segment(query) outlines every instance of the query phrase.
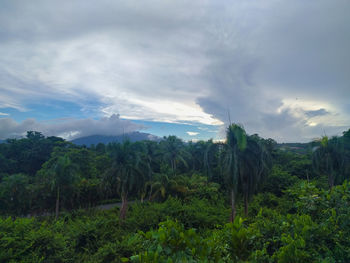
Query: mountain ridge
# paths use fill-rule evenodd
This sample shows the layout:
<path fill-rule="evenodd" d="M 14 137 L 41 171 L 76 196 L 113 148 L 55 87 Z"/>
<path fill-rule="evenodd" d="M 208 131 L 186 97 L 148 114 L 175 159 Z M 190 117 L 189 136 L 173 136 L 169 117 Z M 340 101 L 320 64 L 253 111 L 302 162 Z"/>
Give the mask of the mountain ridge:
<path fill-rule="evenodd" d="M 72 143 L 79 145 L 85 145 L 87 146 L 96 145 L 99 143 L 107 144 L 113 142 L 122 142 L 126 140 L 130 140 L 132 142 L 140 141 L 144 140 L 159 141 L 160 139 L 159 137 L 148 133 L 138 132 L 130 132 L 132 133 L 128 133 L 120 135 L 93 135 L 81 137 L 71 140 Z"/>

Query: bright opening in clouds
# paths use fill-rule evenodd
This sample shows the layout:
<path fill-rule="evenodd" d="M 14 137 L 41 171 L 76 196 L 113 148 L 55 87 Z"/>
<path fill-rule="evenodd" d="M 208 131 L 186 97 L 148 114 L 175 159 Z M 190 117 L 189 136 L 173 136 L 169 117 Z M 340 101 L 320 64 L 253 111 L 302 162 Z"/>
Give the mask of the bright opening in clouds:
<path fill-rule="evenodd" d="M 195 132 L 187 131 L 186 133 L 190 136 L 195 136 L 199 134 L 199 132 Z"/>
<path fill-rule="evenodd" d="M 307 141 L 324 134 L 335 135 L 350 128 L 350 4 L 349 0 L 289 1 L 283 0 L 263 1 L 256 0 L 218 1 L 104 1 L 62 1 L 40 0 L 33 3 L 29 1 L 3 0 L 0 6 L 0 139 L 20 134 L 28 130 L 40 130 L 48 135 L 59 135 L 69 138 L 97 133 L 107 135 L 116 134 L 123 130 L 131 131 L 140 130 L 160 136 L 172 134 L 168 129 L 170 124 L 175 134 L 183 138 L 220 139 L 229 115 L 231 121 L 243 124 L 248 133 L 254 133 L 281 141 Z"/>

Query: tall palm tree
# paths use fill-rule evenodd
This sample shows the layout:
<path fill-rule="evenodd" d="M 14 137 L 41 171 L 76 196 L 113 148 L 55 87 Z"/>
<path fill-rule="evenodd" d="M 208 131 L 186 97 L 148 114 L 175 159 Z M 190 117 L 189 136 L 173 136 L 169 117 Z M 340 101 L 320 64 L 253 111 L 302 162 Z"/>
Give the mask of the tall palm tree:
<path fill-rule="evenodd" d="M 236 198 L 238 193 L 242 193 L 244 201 L 245 215 L 248 215 L 248 205 L 250 199 L 256 190 L 259 183 L 267 172 L 269 166 L 268 157 L 269 155 L 261 138 L 256 135 L 248 136 L 241 125 L 232 124 L 227 128 L 226 137 L 226 144 L 223 145 L 219 154 L 219 160 L 221 158 L 223 175 L 226 185 L 230 191 L 231 209 L 230 221 L 233 222 L 236 214 Z"/>
<path fill-rule="evenodd" d="M 269 155 L 267 150 L 266 150 L 262 141 L 256 134 L 252 136 L 247 136 L 247 145 L 244 151 L 240 153 L 239 164 L 239 174 L 240 178 L 239 183 L 242 194 L 243 194 L 245 215 L 248 216 L 248 207 L 249 201 L 257 189 L 258 185 L 267 173 L 269 166 Z"/>
<path fill-rule="evenodd" d="M 204 162 L 204 157 L 207 146 L 207 143 L 203 141 L 194 142 L 190 141 L 187 146 L 188 151 L 191 156 L 190 161 L 191 159 L 191 169 L 194 171 L 201 171 L 205 167 Z"/>
<path fill-rule="evenodd" d="M 145 184 L 145 175 L 148 173 L 143 173 L 141 168 L 142 164 L 142 160 L 140 152 L 137 150 L 137 146 L 129 141 L 126 141 L 121 144 L 116 145 L 113 154 L 113 160 L 112 167 L 108 171 L 106 175 L 110 178 L 114 178 L 117 182 L 117 190 L 120 195 L 122 199 L 122 205 L 120 211 L 120 219 L 124 220 L 126 216 L 128 204 L 128 194 L 132 191 L 136 191 Z"/>
<path fill-rule="evenodd" d="M 247 137 L 246 133 L 244 129 L 241 125 L 236 124 L 232 124 L 227 128 L 226 135 L 226 144 L 225 148 L 223 161 L 224 171 L 224 177 L 226 184 L 230 191 L 231 206 L 231 210 L 230 221 L 233 222 L 236 215 L 236 200 L 237 190 L 240 178 L 239 174 L 240 172 L 240 160 L 243 153 L 247 146 Z"/>
<path fill-rule="evenodd" d="M 226 144 L 219 142 L 214 143 L 212 140 L 209 140 L 206 147 L 204 151 L 204 171 L 209 180 L 217 183 L 221 183 L 222 181 L 223 170 L 222 161 L 223 153 L 225 152 Z"/>
<path fill-rule="evenodd" d="M 38 172 L 43 176 L 42 178 L 47 181 L 50 186 L 51 184 L 51 189 L 55 191 L 56 193 L 55 215 L 56 219 L 58 218 L 61 199 L 61 192 L 66 190 L 74 184 L 74 182 L 78 180 L 78 176 L 77 169 L 78 171 L 78 166 L 72 162 L 67 153 L 61 156 L 62 153 L 54 153 L 52 157 L 44 164 L 42 169 Z"/>
<path fill-rule="evenodd" d="M 160 171 L 160 164 L 162 157 L 162 153 L 160 150 L 159 143 L 154 141 L 143 141 L 143 143 L 145 147 L 144 151 L 146 160 L 150 168 L 151 173 L 158 171 Z"/>
<path fill-rule="evenodd" d="M 343 132 L 342 140 L 344 145 L 344 156 L 345 161 L 344 168 L 344 174 L 345 178 L 343 179 L 349 179 L 350 175 L 350 129 L 347 131 Z"/>
<path fill-rule="evenodd" d="M 142 203 L 143 203 L 145 197 L 150 186 L 150 180 L 151 182 L 153 176 L 154 170 L 153 170 L 156 163 L 155 159 L 156 159 L 158 154 L 157 149 L 157 142 L 149 141 L 140 141 L 135 143 L 134 144 L 135 148 L 134 150 L 138 151 L 140 158 L 141 161 L 139 162 L 142 173 L 139 174 L 139 187 L 137 187 L 137 191 Z"/>
<path fill-rule="evenodd" d="M 344 146 L 343 142 L 340 138 L 335 136 L 330 139 L 326 136 L 323 136 L 319 142 L 318 141 L 318 146 L 314 147 L 313 154 L 312 156 L 314 169 L 321 173 L 326 173 L 328 177 L 328 183 L 331 190 L 335 183 L 341 176 L 343 171 L 344 165 Z"/>

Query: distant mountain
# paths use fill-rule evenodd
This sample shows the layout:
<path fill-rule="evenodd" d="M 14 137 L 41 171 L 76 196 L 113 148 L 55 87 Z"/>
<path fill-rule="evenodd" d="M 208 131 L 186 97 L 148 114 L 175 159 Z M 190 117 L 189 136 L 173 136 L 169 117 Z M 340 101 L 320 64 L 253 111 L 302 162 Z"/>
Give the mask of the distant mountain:
<path fill-rule="evenodd" d="M 311 149 L 311 144 L 309 143 L 280 143 L 282 144 L 277 144 L 277 148 L 281 149 L 279 150 L 294 152 L 294 153 L 305 154 Z"/>
<path fill-rule="evenodd" d="M 160 138 L 154 135 L 146 133 L 138 132 L 133 132 L 122 135 L 114 136 L 98 135 L 94 135 L 78 138 L 71 141 L 73 143 L 78 145 L 82 145 L 91 146 L 92 144 L 96 145 L 99 143 L 107 144 L 111 142 L 122 142 L 128 139 L 132 142 L 140 141 L 145 140 L 159 141 L 161 139 Z"/>
<path fill-rule="evenodd" d="M 4 140 L 0 140 L 0 143 L 4 143 L 5 141 Z"/>

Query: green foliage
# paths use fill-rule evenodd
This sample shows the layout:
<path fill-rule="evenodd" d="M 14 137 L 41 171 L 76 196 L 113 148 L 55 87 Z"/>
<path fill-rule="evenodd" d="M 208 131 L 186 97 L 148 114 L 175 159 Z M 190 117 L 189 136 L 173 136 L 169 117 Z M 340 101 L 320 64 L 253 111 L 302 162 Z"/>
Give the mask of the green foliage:
<path fill-rule="evenodd" d="M 11 175 L 3 176 L 0 186 L 0 211 L 4 214 L 19 214 L 23 215 L 27 212 L 29 208 L 31 195 L 30 190 L 31 185 L 29 185 L 30 177 L 24 174 L 15 174 Z"/>
<path fill-rule="evenodd" d="M 236 124 L 232 124 L 228 127 L 227 131 L 226 140 L 227 138 L 227 143 L 229 146 L 229 147 L 233 149 L 234 148 L 237 146 L 240 151 L 244 151 L 247 146 L 247 137 L 246 133 L 244 129 L 241 125 Z"/>
<path fill-rule="evenodd" d="M 226 252 L 230 255 L 230 259 L 234 262 L 238 262 L 247 260 L 250 254 L 251 240 L 251 234 L 247 228 L 243 225 L 244 220 L 240 217 L 236 217 L 232 223 L 226 224 L 221 232 L 223 240 L 221 241 L 225 244 Z"/>
<path fill-rule="evenodd" d="M 0 145 L 0 213 L 9 217 L 0 217 L 0 262 L 213 262 L 350 262 L 350 185 L 347 181 L 350 175 L 350 130 L 340 137 L 326 138 L 311 144 L 284 145 L 285 152 L 272 139 L 265 140 L 256 135 L 247 135 L 241 126 L 233 124 L 228 128 L 227 143 L 200 142 L 196 143 L 185 143 L 172 135 L 159 142 L 115 143 L 88 148 L 75 146 L 55 137 L 46 138 L 37 132 L 28 132 L 27 138 L 9 141 Z M 94 209 L 94 205 L 113 199 L 116 207 L 107 211 Z M 237 215 L 234 221 L 227 224 L 232 206 L 237 206 Z M 62 209 L 60 218 L 54 219 L 53 215 L 54 207 Z M 127 208 L 129 203 L 128 217 L 119 218 L 118 214 Z M 33 218 L 18 217 L 36 213 L 40 216 Z M 248 200 L 250 205 L 249 213 L 242 219 L 243 211 L 248 212 Z M 303 146 L 302 151 L 287 148 Z M 228 194 L 233 191 L 229 205 Z M 313 146 L 313 155 L 307 150 Z"/>
<path fill-rule="evenodd" d="M 69 247 L 66 239 L 60 231 L 63 227 L 62 222 L 57 222 L 53 224 L 47 224 L 46 222 L 40 223 L 33 219 L 19 219 L 14 221 L 10 218 L 5 219 L 0 219 L 0 261 L 3 262 L 71 262 L 72 252 Z"/>
<path fill-rule="evenodd" d="M 177 174 L 178 166 L 182 164 L 183 166 L 188 167 L 188 164 L 186 160 L 190 157 L 190 155 L 185 148 L 183 143 L 181 139 L 180 139 L 175 136 L 167 136 L 169 137 L 164 137 L 164 140 L 160 142 L 160 146 L 163 152 L 163 159 L 170 164 L 171 170 L 173 175 Z"/>
<path fill-rule="evenodd" d="M 158 223 L 169 218 L 177 221 L 188 227 L 193 227 L 199 229 L 206 229 L 213 228 L 217 225 L 227 222 L 228 209 L 226 208 L 222 199 L 212 202 L 205 199 L 199 199 L 195 198 L 185 202 L 179 199 L 174 198 L 170 198 L 162 203 L 152 203 L 136 204 L 131 207 L 129 216 L 124 223 L 124 228 L 131 230 L 136 229 L 144 231 L 149 230 L 147 229 L 157 227 Z"/>
<path fill-rule="evenodd" d="M 18 218 L 14 220 L 10 218 L 0 219 L 0 262 L 180 262 L 349 262 L 350 232 L 350 224 L 348 217 L 350 210 L 350 184 L 346 182 L 342 185 L 336 186 L 330 191 L 321 189 L 304 181 L 288 189 L 283 196 L 278 197 L 269 192 L 254 196 L 252 203 L 253 211 L 258 211 L 244 220 L 238 215 L 233 223 L 226 224 L 227 210 L 221 197 L 216 203 L 203 199 L 183 200 L 171 198 L 162 203 L 140 203 L 132 206 L 127 219 L 121 223 L 118 219 L 118 209 L 107 211 L 78 211 L 72 214 L 65 214 L 57 221 L 47 218 L 43 221 L 36 219 Z M 266 202 L 270 197 L 275 201 L 273 205 Z M 285 204 L 285 199 L 293 199 L 292 204 Z M 286 207 L 292 205 L 294 210 Z M 137 230 L 145 231 L 137 234 Z"/>
<path fill-rule="evenodd" d="M 313 164 L 316 170 L 321 174 L 326 174 L 328 177 L 329 188 L 333 188 L 334 184 L 338 184 L 342 178 L 342 174 L 344 171 L 344 163 L 345 159 L 344 150 L 344 144 L 342 140 L 338 137 L 334 137 L 329 140 L 327 136 L 323 136 L 321 140 L 319 146 L 314 150 L 313 155 Z"/>
<path fill-rule="evenodd" d="M 281 240 L 283 244 L 283 245 L 278 252 L 274 255 L 278 262 L 284 263 L 295 262 L 305 262 L 309 258 L 308 253 L 304 250 L 305 246 L 305 242 L 304 239 L 296 235 L 293 238 L 289 235 L 283 234 Z"/>
<path fill-rule="evenodd" d="M 50 157 L 51 152 L 53 151 L 54 147 L 64 147 L 68 144 L 62 139 L 57 137 L 49 137 L 45 138 L 40 132 L 28 131 L 26 138 L 20 139 L 8 139 L 6 143 L 0 144 L 0 150 L 1 154 L 0 159 L 0 164 L 3 163 L 6 165 L 0 165 L 0 173 L 4 172 L 5 173 L 13 174 L 20 173 L 28 174 L 33 176 Z"/>
<path fill-rule="evenodd" d="M 140 233 L 145 239 L 143 247 L 147 250 L 135 256 L 131 257 L 131 262 L 148 262 L 152 263 L 163 262 L 217 262 L 220 258 L 219 251 L 215 250 L 209 245 L 213 244 L 209 242 L 196 233 L 195 229 L 191 229 L 185 230 L 182 224 L 169 220 L 168 219 L 167 221 L 160 223 L 158 230 L 145 233 L 141 232 Z"/>
<path fill-rule="evenodd" d="M 298 179 L 296 177 L 285 171 L 284 171 L 280 165 L 277 165 L 273 166 L 269 174 L 262 187 L 262 191 L 266 191 L 278 196 L 282 196 L 283 192 L 289 187 L 296 183 Z"/>
<path fill-rule="evenodd" d="M 286 199 L 294 200 L 294 205 L 299 213 L 302 214 L 317 214 L 321 211 L 317 211 L 317 208 L 318 210 L 321 199 L 320 195 L 322 191 L 315 186 L 314 184 L 305 182 L 306 181 L 303 181 L 298 184 L 296 184 L 291 188 L 286 191 Z"/>

